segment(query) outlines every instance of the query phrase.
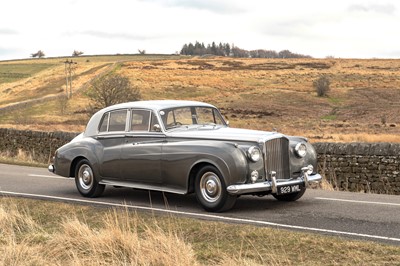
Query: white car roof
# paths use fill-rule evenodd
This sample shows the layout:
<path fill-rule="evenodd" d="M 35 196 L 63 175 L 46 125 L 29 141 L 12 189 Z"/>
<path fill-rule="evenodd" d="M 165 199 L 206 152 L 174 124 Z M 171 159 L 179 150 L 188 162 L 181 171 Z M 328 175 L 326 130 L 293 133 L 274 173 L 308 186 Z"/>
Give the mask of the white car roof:
<path fill-rule="evenodd" d="M 129 102 L 110 106 L 99 111 L 104 112 L 102 113 L 117 109 L 132 108 L 141 108 L 150 109 L 156 111 L 163 109 L 166 109 L 174 107 L 197 106 L 213 107 L 215 106 L 202 102 L 195 101 L 173 100 L 152 100 L 148 101 L 141 101 Z"/>
<path fill-rule="evenodd" d="M 211 107 L 216 108 L 213 105 L 202 102 L 195 101 L 173 100 L 154 100 L 150 101 L 139 101 L 123 103 L 107 107 L 99 111 L 93 115 L 89 121 L 85 130 L 84 135 L 89 136 L 93 136 L 98 134 L 98 127 L 101 119 L 104 113 L 120 109 L 133 109 L 135 108 L 152 110 L 157 113 L 159 111 L 163 109 L 192 106 L 205 107 Z"/>

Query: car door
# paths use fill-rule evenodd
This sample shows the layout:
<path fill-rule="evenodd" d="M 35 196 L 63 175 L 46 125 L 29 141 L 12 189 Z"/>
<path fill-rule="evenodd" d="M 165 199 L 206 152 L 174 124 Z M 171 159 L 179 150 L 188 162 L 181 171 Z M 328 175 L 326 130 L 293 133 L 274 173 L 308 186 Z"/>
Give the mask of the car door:
<path fill-rule="evenodd" d="M 125 136 L 125 132 L 127 127 L 128 109 L 123 109 L 119 110 L 113 111 L 104 114 L 99 126 L 99 133 L 96 138 L 99 143 L 101 148 L 96 152 L 99 157 L 99 168 L 100 174 L 102 178 L 109 179 L 118 179 L 121 177 L 120 166 L 121 149 Z"/>
<path fill-rule="evenodd" d="M 165 135 L 157 129 L 158 122 L 156 116 L 149 110 L 139 109 L 135 109 L 130 111 L 130 129 L 125 135 L 121 156 L 121 166 L 122 178 L 126 181 L 131 182 L 151 184 L 157 184 L 161 183 L 161 161 L 162 145 L 165 140 Z"/>

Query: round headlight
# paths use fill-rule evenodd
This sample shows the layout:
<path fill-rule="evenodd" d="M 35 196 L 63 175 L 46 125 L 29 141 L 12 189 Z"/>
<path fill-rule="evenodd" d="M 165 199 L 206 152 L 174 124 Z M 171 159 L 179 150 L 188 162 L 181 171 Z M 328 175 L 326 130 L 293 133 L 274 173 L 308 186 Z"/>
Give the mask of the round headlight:
<path fill-rule="evenodd" d="M 295 146 L 295 151 L 296 155 L 302 158 L 306 156 L 307 152 L 307 147 L 305 143 L 301 142 L 299 143 Z"/>
<path fill-rule="evenodd" d="M 249 148 L 247 152 L 248 156 L 248 157 L 251 161 L 256 162 L 260 160 L 261 156 L 261 151 L 258 147 L 254 146 L 253 146 Z"/>

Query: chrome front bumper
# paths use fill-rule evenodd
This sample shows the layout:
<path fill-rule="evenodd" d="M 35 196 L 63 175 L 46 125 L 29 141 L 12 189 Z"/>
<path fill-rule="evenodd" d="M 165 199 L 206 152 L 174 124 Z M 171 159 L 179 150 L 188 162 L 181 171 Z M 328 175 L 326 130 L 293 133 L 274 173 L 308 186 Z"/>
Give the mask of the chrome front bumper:
<path fill-rule="evenodd" d="M 232 195 L 237 195 L 253 193 L 266 192 L 271 191 L 272 193 L 276 193 L 278 187 L 284 186 L 288 186 L 301 184 L 306 186 L 306 187 L 313 183 L 317 183 L 322 180 L 322 176 L 319 174 L 309 175 L 306 173 L 304 173 L 303 176 L 296 179 L 287 180 L 283 181 L 284 180 L 278 180 L 273 177 L 271 181 L 267 181 L 258 183 L 245 184 L 233 185 L 227 187 L 228 193 Z"/>

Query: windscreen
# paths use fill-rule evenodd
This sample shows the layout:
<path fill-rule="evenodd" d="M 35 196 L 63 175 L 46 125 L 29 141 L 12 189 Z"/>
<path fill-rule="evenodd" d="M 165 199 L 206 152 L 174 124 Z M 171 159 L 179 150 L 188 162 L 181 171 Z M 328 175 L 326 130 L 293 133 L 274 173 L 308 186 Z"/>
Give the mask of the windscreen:
<path fill-rule="evenodd" d="M 160 112 L 164 125 L 167 130 L 173 128 L 182 126 L 201 125 L 221 125 L 225 126 L 226 124 L 224 120 L 218 110 L 214 108 L 210 107 L 181 107 L 177 108 L 166 109 L 161 111 Z"/>

